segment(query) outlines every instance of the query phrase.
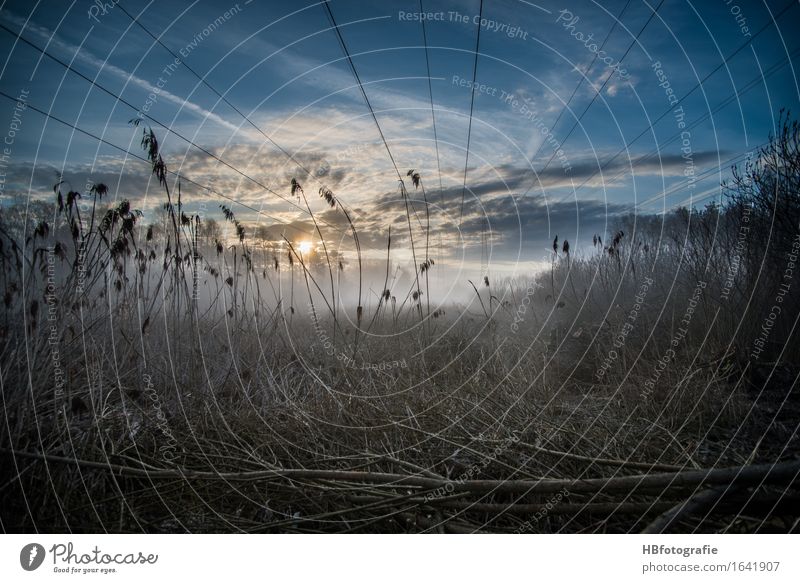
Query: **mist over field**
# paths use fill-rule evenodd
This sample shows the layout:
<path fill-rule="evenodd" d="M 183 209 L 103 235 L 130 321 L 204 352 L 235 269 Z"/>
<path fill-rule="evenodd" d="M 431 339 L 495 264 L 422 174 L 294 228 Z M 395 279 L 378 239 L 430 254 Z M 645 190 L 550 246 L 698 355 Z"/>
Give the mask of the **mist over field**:
<path fill-rule="evenodd" d="M 314 3 L 123 2 L 6 4 L 0 7 L 0 38 L 7 57 L 0 73 L 0 412 L 0 524 L 5 532 L 100 533 L 254 532 L 479 533 L 789 533 L 799 531 L 800 317 L 800 91 L 796 76 L 798 5 L 708 3 L 548 2 L 365 3 L 347 0 Z"/>

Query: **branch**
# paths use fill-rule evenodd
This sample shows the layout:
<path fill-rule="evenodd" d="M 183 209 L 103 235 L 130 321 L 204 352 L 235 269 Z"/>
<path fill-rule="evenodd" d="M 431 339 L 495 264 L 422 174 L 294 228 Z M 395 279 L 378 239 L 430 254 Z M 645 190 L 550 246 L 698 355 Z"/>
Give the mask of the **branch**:
<path fill-rule="evenodd" d="M 153 470 L 128 467 L 114 464 L 76 459 L 31 452 L 24 452 L 0 449 L 0 453 L 42 460 L 47 462 L 72 464 L 87 468 L 109 471 L 117 475 L 153 479 L 170 479 L 179 478 L 203 480 L 254 481 L 282 478 L 293 479 L 325 480 L 398 486 L 410 486 L 428 489 L 448 488 L 448 492 L 480 492 L 534 494 L 554 493 L 564 489 L 571 493 L 588 492 L 626 492 L 675 488 L 695 488 L 705 485 L 731 484 L 738 486 L 750 486 L 768 483 L 794 483 L 800 473 L 800 460 L 767 464 L 618 477 L 577 480 L 563 479 L 515 480 L 477 480 L 463 481 L 443 480 L 418 476 L 377 472 L 301 469 L 274 469 L 245 472 L 230 472 L 226 473 L 190 470 L 178 468 Z"/>

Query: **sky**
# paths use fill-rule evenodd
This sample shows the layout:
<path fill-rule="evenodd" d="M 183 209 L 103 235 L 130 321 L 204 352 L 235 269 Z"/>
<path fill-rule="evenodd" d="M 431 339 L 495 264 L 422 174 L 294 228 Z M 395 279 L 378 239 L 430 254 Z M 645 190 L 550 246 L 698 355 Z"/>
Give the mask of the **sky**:
<path fill-rule="evenodd" d="M 720 182 L 769 138 L 783 107 L 798 112 L 800 89 L 796 75 L 800 10 L 797 2 L 722 0 L 565 1 L 333 0 L 328 4 L 350 57 L 346 55 L 323 2 L 121 0 L 60 2 L 2 1 L 1 9 L 0 130 L 5 138 L 0 203 L 4 208 L 37 200 L 52 201 L 52 187 L 59 174 L 74 190 L 83 190 L 89 180 L 109 185 L 111 201 L 127 198 L 151 220 L 165 195 L 140 157 L 142 129 L 150 126 L 159 138 L 168 168 L 179 175 L 187 210 L 223 222 L 219 204 L 226 204 L 251 231 L 261 225 L 273 240 L 314 241 L 315 234 L 304 202 L 291 194 L 291 179 L 300 182 L 327 241 L 348 253 L 352 246 L 345 213 L 328 207 L 317 192 L 328 187 L 351 214 L 367 258 L 384 257 L 390 227 L 395 258 L 410 260 L 409 221 L 419 250 L 430 219 L 430 256 L 476 277 L 489 272 L 515 274 L 545 262 L 554 236 L 569 240 L 577 253 L 589 247 L 594 234 L 608 235 L 624 214 L 661 214 L 680 206 L 700 206 L 721 198 Z M 415 188 L 406 171 L 419 172 L 423 188 Z M 30 106 L 22 111 L 13 99 L 20 97 Z M 408 198 L 402 197 L 399 178 L 403 178 Z M 56 62 L 26 41 L 62 61 Z"/>

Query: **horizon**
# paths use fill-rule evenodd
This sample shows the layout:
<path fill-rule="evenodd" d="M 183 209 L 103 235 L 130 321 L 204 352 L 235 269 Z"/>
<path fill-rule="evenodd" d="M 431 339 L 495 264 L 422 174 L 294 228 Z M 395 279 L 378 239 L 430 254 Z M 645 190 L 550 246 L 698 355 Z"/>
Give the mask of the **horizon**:
<path fill-rule="evenodd" d="M 4 159 L 3 206 L 51 200 L 57 175 L 85 196 L 91 184 L 108 184 L 110 201 L 126 198 L 152 222 L 163 197 L 147 166 L 137 159 L 142 127 L 151 127 L 160 141 L 167 168 L 180 176 L 185 211 L 226 224 L 217 205 L 226 204 L 251 234 L 263 226 L 277 244 L 285 236 L 316 251 L 321 243 L 303 202 L 290 191 L 292 178 L 303 186 L 328 243 L 353 256 L 343 217 L 317 197 L 318 188 L 328 187 L 349 210 L 361 234 L 364 256 L 383 256 L 390 225 L 398 253 L 408 244 L 408 229 L 423 237 L 421 213 L 430 212 L 431 234 L 440 262 L 477 276 L 515 273 L 513 263 L 545 263 L 554 237 L 571 241 L 574 252 L 589 250 L 595 233 L 606 240 L 624 215 L 667 214 L 671 209 L 725 202 L 720 183 L 730 177 L 730 166 L 745 163 L 776 128 L 778 107 L 797 109 L 800 93 L 793 76 L 797 47 L 787 46 L 779 25 L 777 37 L 763 29 L 778 11 L 755 5 L 735 10 L 722 1 L 682 11 L 679 4 L 648 5 L 618 2 L 604 8 L 590 2 L 569 8 L 518 1 L 487 5 L 479 22 L 479 3 L 427 2 L 425 19 L 407 3 L 331 2 L 346 54 L 322 4 L 193 3 L 183 9 L 180 3 L 90 3 L 61 14 L 18 2 L 3 2 L 0 36 L 9 53 L 1 73 L 6 96 L 23 97 L 29 107 L 17 112 L 8 98 L 5 110 L 20 126 Z M 398 178 L 404 180 L 416 224 L 407 227 Z M 27 42 L 64 61 L 86 78 L 76 75 Z M 405 174 L 412 169 L 419 173 L 424 194 Z M 798 9 L 791 3 L 784 10 L 790 23 Z M 80 129 L 76 130 L 36 111 L 34 107 Z M 102 144 L 81 129 L 120 147 Z M 359 87 L 375 111 L 374 120 Z"/>
<path fill-rule="evenodd" d="M 0 35 L 7 55 L 0 70 L 0 275 L 0 398 L 0 530 L 30 533 L 160 533 L 398 533 L 597 534 L 650 533 L 678 533 L 684 551 L 692 535 L 787 533 L 800 531 L 800 162 L 799 1 L 573 0 L 311 1 L 124 0 L 2 1 Z M 571 578 L 673 572 L 760 572 L 791 579 L 790 546 L 748 536 L 749 554 L 733 561 L 729 543 L 680 565 L 666 554 L 633 556 L 623 543 L 597 561 L 564 544 L 544 562 Z M 424 572 L 467 581 L 531 576 L 527 556 L 502 539 L 480 538 L 482 555 L 453 570 L 450 560 Z M 259 570 L 267 555 L 242 553 L 241 538 L 225 539 L 216 555 L 186 562 L 168 552 L 148 573 Z M 281 558 L 302 556 L 300 569 L 347 582 L 385 577 L 388 554 L 369 556 L 383 564 L 358 570 L 330 567 L 308 537 L 292 538 Z M 57 549 L 13 538 L 1 569 L 33 571 L 52 561 L 56 576 L 80 569 L 58 564 Z M 365 557 L 360 545 L 331 559 L 342 567 Z M 101 570 L 132 578 L 134 564 Z M 439 536 L 423 552 L 445 557 Z M 171 538 L 136 539 L 171 550 Z"/>

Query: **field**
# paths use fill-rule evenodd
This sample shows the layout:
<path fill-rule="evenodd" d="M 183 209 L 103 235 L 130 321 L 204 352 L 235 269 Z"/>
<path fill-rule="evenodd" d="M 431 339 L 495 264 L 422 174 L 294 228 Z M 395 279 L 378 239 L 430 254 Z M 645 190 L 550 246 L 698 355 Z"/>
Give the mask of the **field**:
<path fill-rule="evenodd" d="M 797 256 L 800 249 L 800 130 L 787 116 L 783 131 L 725 186 L 726 204 L 662 215 L 621 217 L 607 233 L 570 244 L 555 237 L 549 266 L 523 277 L 459 281 L 469 300 L 462 303 L 432 297 L 428 276 L 443 268 L 431 260 L 431 229 L 424 209 L 406 201 L 406 233 L 388 244 L 384 284 L 363 280 L 358 226 L 331 190 L 308 197 L 297 180 L 290 189 L 315 217 L 325 208 L 341 213 L 354 251 L 346 266 L 326 246 L 325 225 L 315 221 L 317 239 L 301 248 L 289 238 L 269 246 L 255 238 L 228 207 L 221 206 L 216 230 L 183 209 L 180 192 L 160 154 L 157 135 L 145 127 L 142 144 L 165 196 L 161 223 L 146 225 L 127 201 L 108 201 L 106 186 L 96 184 L 82 196 L 57 183 L 40 216 L 4 213 L 0 227 L 4 313 L 0 335 L 3 426 L 0 432 L 0 515 L 5 531 L 74 532 L 791 532 L 800 529 L 799 448 Z M 417 271 L 407 283 L 389 290 L 389 268 L 395 244 L 412 245 Z M 345 293 L 338 283 L 343 272 L 359 285 Z M 408 188 L 424 188 L 424 177 L 410 171 Z"/>

